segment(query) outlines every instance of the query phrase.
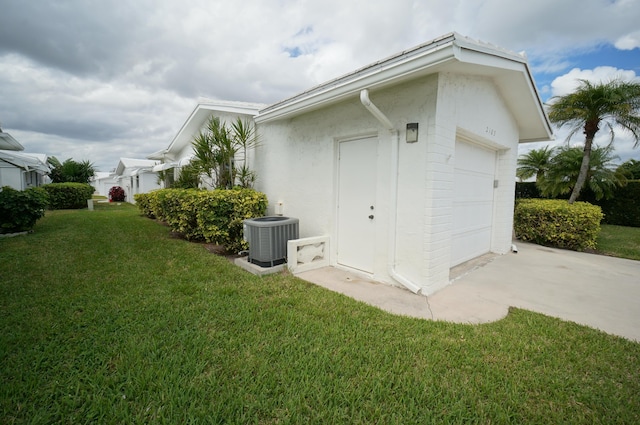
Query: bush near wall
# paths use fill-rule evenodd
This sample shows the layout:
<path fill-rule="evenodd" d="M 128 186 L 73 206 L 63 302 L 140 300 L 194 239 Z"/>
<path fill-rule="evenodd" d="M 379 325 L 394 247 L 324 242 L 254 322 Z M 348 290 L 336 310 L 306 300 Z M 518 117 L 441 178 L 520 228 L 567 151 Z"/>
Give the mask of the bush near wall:
<path fill-rule="evenodd" d="M 640 180 L 629 180 L 626 186 L 615 189 L 612 199 L 604 199 L 596 200 L 594 194 L 588 187 L 583 190 L 579 198 L 580 201 L 584 201 L 601 207 L 604 214 L 603 223 L 615 225 L 635 227 L 640 227 Z M 517 182 L 515 195 L 516 199 L 537 198 L 541 197 L 539 192 L 534 182 Z M 559 197 L 556 199 L 568 199 L 569 193 L 563 197 Z"/>
<path fill-rule="evenodd" d="M 87 200 L 90 200 L 95 190 L 91 185 L 82 183 L 52 183 L 42 186 L 47 192 L 49 196 L 49 207 L 51 210 L 66 209 L 79 209 L 87 207 Z"/>
<path fill-rule="evenodd" d="M 173 231 L 181 233 L 187 240 L 204 241 L 221 245 L 229 252 L 237 252 L 247 248 L 247 244 L 243 239 L 243 223 L 245 219 L 263 216 L 266 212 L 267 204 L 266 195 L 252 189 L 239 188 L 230 190 L 215 190 L 211 191 L 192 189 L 162 189 L 143 194 L 133 195 L 141 212 L 148 217 L 165 221 Z"/>
<path fill-rule="evenodd" d="M 521 199 L 516 205 L 514 216 L 514 228 L 517 238 L 542 245 L 580 251 L 596 248 L 596 239 L 600 230 L 600 225 L 603 215 L 600 207 L 584 202 L 577 202 L 570 204 L 565 200 L 531 199 Z"/>
<path fill-rule="evenodd" d="M 44 216 L 48 203 L 48 194 L 44 189 L 35 187 L 20 191 L 7 186 L 1 189 L 0 194 L 0 233 L 13 233 L 32 230 L 37 220 Z"/>

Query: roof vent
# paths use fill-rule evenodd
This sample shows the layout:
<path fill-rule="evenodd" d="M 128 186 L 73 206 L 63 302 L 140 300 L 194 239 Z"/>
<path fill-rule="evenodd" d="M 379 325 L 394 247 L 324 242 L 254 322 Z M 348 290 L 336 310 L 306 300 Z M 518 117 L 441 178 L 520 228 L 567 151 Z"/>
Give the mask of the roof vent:
<path fill-rule="evenodd" d="M 268 216 L 244 220 L 243 228 L 245 240 L 249 243 L 249 252 L 248 261 L 261 267 L 271 267 L 282 264 L 286 261 L 287 253 L 287 244 L 288 240 L 298 239 L 299 235 L 298 225 L 299 219 L 280 216 Z"/>

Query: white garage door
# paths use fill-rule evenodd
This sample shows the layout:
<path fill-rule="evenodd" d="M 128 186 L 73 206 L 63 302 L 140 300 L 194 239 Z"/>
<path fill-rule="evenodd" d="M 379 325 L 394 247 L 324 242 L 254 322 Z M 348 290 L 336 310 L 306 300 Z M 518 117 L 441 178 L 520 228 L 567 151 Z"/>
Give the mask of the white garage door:
<path fill-rule="evenodd" d="M 455 151 L 455 168 L 453 214 L 453 227 L 451 265 L 454 266 L 490 251 L 492 234 L 494 187 L 496 159 L 496 152 L 477 145 L 457 140 Z"/>

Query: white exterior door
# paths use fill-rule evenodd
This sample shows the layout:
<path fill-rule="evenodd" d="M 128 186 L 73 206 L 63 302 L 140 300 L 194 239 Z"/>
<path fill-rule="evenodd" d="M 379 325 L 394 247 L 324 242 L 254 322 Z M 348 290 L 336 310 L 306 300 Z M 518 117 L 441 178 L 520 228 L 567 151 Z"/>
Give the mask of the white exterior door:
<path fill-rule="evenodd" d="M 376 178 L 377 148 L 378 142 L 376 137 L 339 142 L 338 196 L 337 262 L 342 265 L 370 273 L 373 273 L 376 209 Z"/>
<path fill-rule="evenodd" d="M 496 152 L 474 144 L 460 141 L 456 141 L 455 152 L 455 165 L 453 215 L 453 230 L 451 252 L 451 267 L 486 253 L 490 251 L 493 225 L 494 193 L 494 187 L 496 160 Z"/>

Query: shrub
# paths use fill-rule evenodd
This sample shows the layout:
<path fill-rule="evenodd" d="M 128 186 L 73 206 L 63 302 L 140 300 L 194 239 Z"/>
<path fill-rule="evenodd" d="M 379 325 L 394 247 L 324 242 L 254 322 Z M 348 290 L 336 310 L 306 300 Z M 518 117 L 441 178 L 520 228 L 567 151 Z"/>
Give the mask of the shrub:
<path fill-rule="evenodd" d="M 134 199 L 137 206 L 141 213 L 145 216 L 149 218 L 155 219 L 156 215 L 153 210 L 153 204 L 154 196 L 151 195 L 151 193 L 142 193 L 138 194 L 134 194 Z"/>
<path fill-rule="evenodd" d="M 589 187 L 585 187 L 581 193 L 579 199 L 601 207 L 604 215 L 603 223 L 608 224 L 633 227 L 640 227 L 640 180 L 629 180 L 625 186 L 615 188 L 610 199 L 604 199 L 597 200 L 595 195 Z M 524 198 L 539 198 L 539 192 L 534 182 L 517 182 L 515 194 L 516 200 Z M 568 199 L 569 194 L 560 195 L 555 199 Z"/>
<path fill-rule="evenodd" d="M 134 195 L 138 207 L 143 214 L 151 218 L 155 218 L 165 221 L 172 230 L 182 234 L 189 240 L 197 240 L 220 244 L 229 252 L 236 252 L 247 248 L 247 244 L 243 239 L 243 223 L 245 219 L 263 216 L 266 212 L 267 200 L 265 195 L 252 189 L 237 188 L 230 190 L 216 190 L 210 191 L 190 189 L 163 189 L 144 194 Z"/>
<path fill-rule="evenodd" d="M 110 188 L 108 195 L 109 195 L 109 200 L 115 202 L 124 202 L 126 194 L 123 188 L 119 186 L 115 186 Z"/>
<path fill-rule="evenodd" d="M 42 186 L 47 192 L 49 196 L 49 208 L 53 210 L 62 209 L 79 209 L 87 207 L 87 200 L 91 198 L 95 189 L 91 185 L 82 183 L 53 183 Z"/>
<path fill-rule="evenodd" d="M 48 194 L 44 189 L 35 187 L 27 189 L 24 191 L 18 191 L 8 186 L 1 189 L 0 194 L 0 233 L 11 233 L 31 230 L 34 226 L 37 220 L 44 216 L 45 210 L 48 204 Z"/>
<path fill-rule="evenodd" d="M 516 205 L 514 217 L 514 226 L 516 237 L 524 241 L 529 241 L 543 245 L 581 251 L 589 248 L 596 249 L 596 238 L 600 230 L 600 223 L 603 217 L 600 207 L 584 202 L 577 202 L 570 204 L 564 200 L 530 199 L 521 199 Z"/>

